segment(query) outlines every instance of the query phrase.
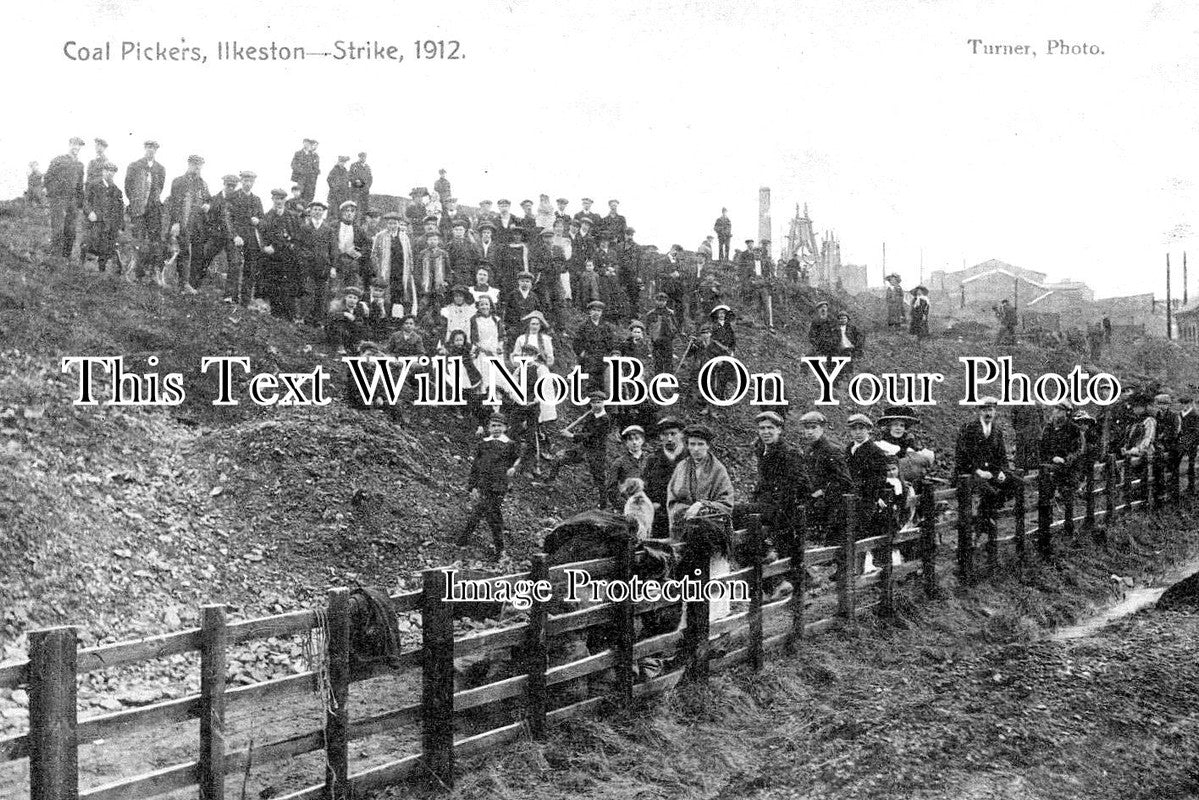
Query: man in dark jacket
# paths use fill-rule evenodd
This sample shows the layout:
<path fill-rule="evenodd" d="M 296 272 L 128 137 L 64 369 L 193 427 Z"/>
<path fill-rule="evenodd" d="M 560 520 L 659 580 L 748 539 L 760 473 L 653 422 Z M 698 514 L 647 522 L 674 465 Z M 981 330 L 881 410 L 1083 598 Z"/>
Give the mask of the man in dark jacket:
<path fill-rule="evenodd" d="M 288 193 L 280 188 L 271 191 L 272 208 L 265 213 L 261 227 L 262 249 L 262 260 L 258 294 L 269 302 L 271 315 L 290 322 L 296 318 L 296 299 L 301 289 L 301 279 L 297 257 L 297 248 L 300 232 L 300 221 L 284 207 Z"/>
<path fill-rule="evenodd" d="M 600 388 L 604 386 L 605 358 L 613 353 L 616 348 L 615 333 L 612 325 L 602 319 L 606 305 L 599 300 L 589 303 L 587 309 L 588 319 L 579 326 L 573 338 L 573 346 L 578 364 L 588 376 L 588 385 L 592 388 Z"/>
<path fill-rule="evenodd" d="M 257 175 L 251 171 L 242 171 L 240 175 L 241 187 L 234 197 L 231 207 L 234 237 L 233 246 L 240 251 L 240 270 L 235 270 L 235 262 L 231 262 L 226 281 L 226 301 L 247 306 L 253 297 L 259 278 L 261 247 L 259 229 L 264 213 L 262 199 L 252 191 Z"/>
<path fill-rule="evenodd" d="M 1157 481 L 1157 486 L 1164 491 L 1168 480 L 1172 479 L 1178 468 L 1181 461 L 1181 417 L 1178 411 L 1173 408 L 1174 404 L 1169 394 L 1162 393 L 1155 397 L 1156 410 L 1155 415 L 1155 475 L 1160 476 Z"/>
<path fill-rule="evenodd" d="M 121 272 L 120 259 L 117 250 L 117 234 L 124 226 L 124 203 L 122 193 L 113 181 L 117 167 L 111 162 L 105 162 L 100 167 L 100 178 L 89 183 L 86 190 L 84 210 L 88 226 L 88 232 L 80 251 L 81 262 L 90 253 L 97 255 L 99 271 L 104 272 L 109 259 L 115 260 L 117 274 Z"/>
<path fill-rule="evenodd" d="M 158 270 L 162 264 L 162 237 L 163 205 L 161 196 L 165 186 L 165 168 L 155 159 L 159 146 L 157 142 L 149 140 L 144 143 L 144 156 L 130 164 L 127 169 L 124 184 L 136 260 L 136 278 L 145 277 L 147 264 L 151 264 L 153 269 Z"/>
<path fill-rule="evenodd" d="M 805 444 L 802 454 L 804 470 L 809 480 L 807 502 L 809 526 L 816 540 L 831 544 L 839 542 L 843 535 L 845 521 L 842 512 L 842 495 L 851 491 L 852 484 L 842 449 L 831 442 L 826 435 L 827 419 L 821 412 L 809 411 L 799 418 Z"/>
<path fill-rule="evenodd" d="M 206 183 L 200 174 L 205 159 L 197 155 L 188 156 L 186 173 L 172 181 L 168 203 L 168 235 L 178 250 L 175 257 L 179 291 L 195 294 L 196 290 L 191 281 L 192 264 L 202 262 L 207 239 L 207 214 L 211 208 L 211 195 Z"/>
<path fill-rule="evenodd" d="M 607 395 L 601 390 L 593 390 L 590 394 L 590 408 L 578 422 L 559 432 L 572 443 L 567 449 L 559 453 L 546 478 L 549 483 L 556 479 L 561 468 L 581 463 L 586 464 L 597 494 L 599 508 L 607 507 L 606 480 L 607 458 L 607 437 L 612 424 L 612 417 L 607 413 L 604 403 Z"/>
<path fill-rule="evenodd" d="M 76 237 L 78 213 L 84 202 L 84 182 L 85 168 L 77 155 L 85 144 L 80 137 L 71 137 L 68 153 L 56 157 L 50 162 L 44 177 L 44 184 L 50 208 L 51 238 L 51 253 L 68 259 L 73 249 Z"/>
<path fill-rule="evenodd" d="M 1093 465 L 1083 462 L 1083 456 L 1086 451 L 1086 440 L 1083 432 L 1071 419 L 1072 407 L 1068 402 L 1062 401 L 1052 409 L 1049 423 L 1042 432 L 1039 443 L 1039 456 L 1041 465 L 1049 465 L 1054 495 L 1066 503 L 1067 499 L 1072 500 L 1078 486 L 1081 469 L 1091 469 Z M 1072 504 L 1066 507 L 1072 511 L 1065 516 L 1064 532 L 1072 535 L 1074 531 Z"/>
<path fill-rule="evenodd" d="M 501 414 L 493 414 L 488 423 L 488 435 L 478 446 L 472 465 L 467 487 L 472 501 L 472 510 L 456 542 L 459 547 L 465 547 L 479 522 L 485 519 L 491 531 L 497 560 L 502 556 L 504 547 L 503 531 L 502 502 L 520 462 L 520 445 L 506 435 L 507 422 Z"/>
<path fill-rule="evenodd" d="M 654 505 L 655 513 L 652 534 L 652 538 L 669 538 L 669 519 L 667 511 L 667 500 L 668 486 L 678 463 L 688 456 L 683 435 L 685 427 L 682 421 L 672 416 L 666 416 L 659 420 L 656 426 L 659 446 L 649 457 L 643 472 L 643 478 L 646 495 Z"/>
<path fill-rule="evenodd" d="M 599 221 L 599 233 L 607 233 L 613 242 L 618 244 L 624 241 L 627 228 L 627 222 L 624 216 L 618 214 L 619 200 L 612 199 L 608 201 L 609 213 Z"/>
<path fill-rule="evenodd" d="M 754 446 L 757 462 L 758 480 L 750 495 L 750 502 L 734 507 L 734 526 L 740 528 L 748 514 L 761 514 L 762 523 L 768 529 L 771 541 L 780 557 L 787 557 L 794 554 L 793 547 L 797 510 L 810 493 L 807 476 L 802 459 L 793 447 L 783 439 L 784 419 L 774 411 L 764 411 L 756 416 L 758 439 Z"/>
<path fill-rule="evenodd" d="M 1010 469 L 1004 435 L 996 420 L 998 399 L 991 397 L 981 399 L 977 418 L 964 424 L 959 432 L 955 447 L 955 475 L 958 480 L 975 479 L 980 503 L 976 515 L 976 531 L 989 532 L 995 529 L 997 514 L 1011 494 L 1016 479 L 1009 475 Z"/>
<path fill-rule="evenodd" d="M 730 254 L 731 232 L 731 221 L 727 214 L 727 208 L 722 208 L 721 215 L 716 221 L 713 229 L 717 236 L 718 240 L 718 260 L 722 262 L 729 262 Z"/>
<path fill-rule="evenodd" d="M 676 314 L 668 305 L 668 295 L 662 290 L 655 295 L 655 307 L 649 311 L 645 318 L 647 336 L 651 343 L 654 362 L 654 370 L 656 374 L 674 371 L 674 341 L 679 336 L 680 327 Z"/>
<path fill-rule="evenodd" d="M 337 239 L 335 233 L 335 225 L 325 220 L 326 206 L 318 201 L 313 201 L 308 206 L 309 216 L 300 227 L 298 253 L 304 285 L 304 301 L 301 305 L 300 315 L 308 325 L 321 328 L 327 315 L 329 278 L 335 263 Z"/>
<path fill-rule="evenodd" d="M 326 179 L 328 187 L 327 202 L 329 207 L 336 209 L 345 201 L 351 199 L 349 171 L 346 166 L 350 160 L 349 156 L 338 156 L 336 165 L 332 167 Z"/>
<path fill-rule="evenodd" d="M 889 508 L 886 496 L 890 487 L 887 481 L 889 464 L 886 454 L 870 438 L 875 425 L 866 414 L 856 413 L 846 419 L 851 441 L 845 448 L 846 466 L 851 479 L 852 489 L 858 496 L 858 516 L 859 526 L 854 538 L 866 538 L 886 534 L 893 515 L 889 514 Z M 866 552 L 858 552 L 859 570 L 865 563 Z M 890 553 L 880 553 L 873 563 L 879 564 L 881 558 L 890 558 Z"/>
<path fill-rule="evenodd" d="M 320 171 L 320 163 L 319 156 L 316 152 L 318 141 L 311 139 L 304 139 L 300 150 L 296 151 L 291 161 L 291 180 L 302 187 L 301 198 L 306 204 L 313 200 Z"/>
<path fill-rule="evenodd" d="M 639 315 L 641 291 L 644 285 L 642 247 L 634 241 L 635 230 L 631 227 L 625 226 L 623 239 L 617 248 L 618 271 L 628 299 L 628 307 L 630 315 L 635 317 Z"/>
<path fill-rule="evenodd" d="M 373 183 L 373 177 L 371 169 L 367 162 L 367 153 L 360 152 L 357 159 L 349 168 L 348 173 L 350 192 L 350 199 L 357 203 L 358 215 L 357 220 L 360 222 L 369 209 L 371 188 Z"/>
<path fill-rule="evenodd" d="M 829 305 L 827 301 L 820 301 L 814 309 L 815 314 L 810 324 L 808 336 L 809 344 L 809 351 L 811 355 L 827 358 L 836 354 L 834 342 L 834 331 L 835 325 L 829 316 Z"/>

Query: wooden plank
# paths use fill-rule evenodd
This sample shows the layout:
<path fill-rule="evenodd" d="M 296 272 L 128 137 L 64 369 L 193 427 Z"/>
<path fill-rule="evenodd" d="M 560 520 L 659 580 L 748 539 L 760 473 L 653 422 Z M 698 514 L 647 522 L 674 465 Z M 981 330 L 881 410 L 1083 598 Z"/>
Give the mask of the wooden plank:
<path fill-rule="evenodd" d="M 827 631 L 837 625 L 838 619 L 834 617 L 829 617 L 809 623 L 805 626 L 805 635 L 814 636 Z"/>
<path fill-rule="evenodd" d="M 225 609 L 223 605 L 206 605 L 201 608 L 200 722 L 199 727 L 200 747 L 198 763 L 199 797 L 203 800 L 223 800 L 225 775 L 225 688 L 227 664 L 227 637 Z"/>
<path fill-rule="evenodd" d="M 307 635 L 316 624 L 316 613 L 311 609 L 303 609 L 271 616 L 227 623 L 229 643 L 236 643 L 292 635 Z"/>
<path fill-rule="evenodd" d="M 617 707 L 624 708 L 630 707 L 633 699 L 632 691 L 636 676 L 634 649 L 636 638 L 634 604 L 630 596 L 615 604 L 614 614 L 615 622 L 615 669 L 616 687 L 613 693 Z M 625 538 L 617 543 L 616 566 L 616 577 L 628 587 L 634 576 L 634 572 L 637 542 L 635 538 Z"/>
<path fill-rule="evenodd" d="M 684 630 L 677 630 L 648 638 L 637 642 L 634 648 L 634 654 L 636 658 L 640 658 L 652 655 L 662 654 L 671 652 L 684 637 Z"/>
<path fill-rule="evenodd" d="M 910 542 L 919 541 L 922 537 L 923 533 L 919 527 L 910 526 L 905 527 L 898 531 L 894 539 L 894 545 L 904 544 Z"/>
<path fill-rule="evenodd" d="M 253 767 L 263 764 L 307 754 L 321 750 L 324 746 L 324 729 L 317 729 L 279 740 L 256 746 L 252 750 L 244 749 L 227 752 L 224 761 L 226 774 L 240 774 L 244 772 L 248 759 Z"/>
<path fill-rule="evenodd" d="M 748 647 L 741 647 L 730 651 L 719 657 L 713 659 L 711 663 L 711 667 L 713 671 L 723 671 L 741 663 L 750 661 L 750 652 Z"/>
<path fill-rule="evenodd" d="M 519 675 L 513 677 L 482 686 L 454 693 L 454 713 L 495 703 L 507 699 L 524 695 L 528 686 L 528 675 Z"/>
<path fill-rule="evenodd" d="M 880 585 L 883 581 L 883 576 L 881 570 L 867 574 L 859 575 L 854 579 L 853 584 L 855 590 L 865 589 L 873 586 Z"/>
<path fill-rule="evenodd" d="M 542 740 L 545 731 L 547 710 L 545 678 L 548 667 L 548 642 L 546 631 L 548 607 L 546 602 L 534 598 L 530 610 L 528 623 L 524 626 L 525 638 L 524 666 L 527 678 L 526 718 L 533 738 Z M 536 581 L 547 580 L 549 572 L 546 554 L 538 553 L 531 558 L 530 579 Z"/>
<path fill-rule="evenodd" d="M 77 629 L 65 626 L 32 631 L 28 634 L 30 663 L 29 678 L 29 771 L 31 800 L 75 800 L 78 796 L 78 741 L 76 725 L 76 677 Z"/>
<path fill-rule="evenodd" d="M 28 738 L 27 734 L 21 734 L 0 738 L 0 763 L 20 760 L 28 757 Z"/>
<path fill-rule="evenodd" d="M 387 787 L 402 782 L 422 767 L 422 760 L 420 754 L 414 754 L 373 767 L 351 775 L 351 785 L 355 797 L 363 797 L 368 792 Z"/>
<path fill-rule="evenodd" d="M 528 635 L 527 624 L 523 623 L 515 626 L 489 630 L 477 633 L 473 633 L 455 640 L 454 645 L 454 651 L 456 658 L 464 655 L 504 648 L 516 647 L 525 644 Z"/>
<path fill-rule="evenodd" d="M 829 546 L 827 547 L 817 547 L 804 550 L 804 560 L 805 566 L 815 566 L 826 563 L 831 563 L 837 560 L 841 552 L 840 546 Z"/>
<path fill-rule="evenodd" d="M 314 693 L 316 687 L 314 671 L 306 671 L 294 675 L 282 677 L 230 689 L 226 693 L 226 702 L 227 706 L 244 704 L 257 701 L 267 697 L 278 702 L 288 697 L 308 695 Z"/>
<path fill-rule="evenodd" d="M 886 534 L 856 539 L 855 546 L 858 552 L 862 552 L 866 550 L 874 550 L 887 544 L 889 537 Z"/>
<path fill-rule="evenodd" d="M 546 687 L 551 686 L 608 669 L 615 664 L 615 653 L 610 649 L 569 663 L 552 667 L 546 672 Z"/>
<path fill-rule="evenodd" d="M 565 571 L 569 569 L 585 571 L 593 577 L 610 577 L 615 571 L 617 567 L 616 559 L 612 557 L 595 559 L 550 566 L 549 571 L 551 580 L 562 580 Z"/>
<path fill-rule="evenodd" d="M 0 666 L 0 688 L 17 688 L 28 683 L 29 677 L 29 664 L 28 660 L 12 662 Z"/>
<path fill-rule="evenodd" d="M 519 738 L 525 726 L 523 721 L 505 726 L 459 740 L 454 743 L 455 755 L 464 758 L 473 756 L 512 742 Z"/>
<path fill-rule="evenodd" d="M 424 662 L 423 679 L 422 752 L 425 764 L 436 782 L 445 787 L 452 787 L 454 783 L 453 721 L 454 717 L 454 655 L 453 614 L 451 605 L 447 600 L 447 572 L 435 569 L 423 571 L 423 589 L 422 622 Z"/>
<path fill-rule="evenodd" d="M 80 800 L 138 800 L 163 794 L 196 785 L 199 775 L 199 762 L 192 762 L 187 764 L 171 766 L 130 778 L 120 780 L 89 789 L 79 794 Z"/>
<path fill-rule="evenodd" d="M 381 661 L 370 664 L 354 671 L 350 678 L 350 684 L 358 683 L 380 677 L 399 675 L 410 669 L 420 668 L 423 662 L 423 655 L 421 650 L 417 649 L 403 652 L 397 656 L 396 662 L 392 664 Z"/>
<path fill-rule="evenodd" d="M 389 596 L 392 600 L 393 607 L 397 614 L 420 610 L 421 599 L 424 594 L 420 589 L 414 591 L 400 592 Z"/>
<path fill-rule="evenodd" d="M 615 607 L 611 602 L 565 614 L 548 616 L 546 624 L 546 630 L 547 636 L 558 636 L 568 632 L 579 630 L 610 623 Z"/>
<path fill-rule="evenodd" d="M 272 800 L 321 800 L 325 792 L 325 787 L 323 783 L 321 784 L 307 787 L 276 798 L 272 798 Z"/>
<path fill-rule="evenodd" d="M 787 574 L 792 571 L 791 557 L 778 559 L 763 566 L 763 578 L 767 578 Z"/>
<path fill-rule="evenodd" d="M 77 669 L 82 674 L 117 666 L 139 663 L 144 661 L 199 650 L 201 642 L 200 628 L 191 628 L 184 631 L 94 647 L 81 649 L 78 654 Z"/>
<path fill-rule="evenodd" d="M 634 691 L 635 696 L 640 697 L 651 696 L 675 688 L 685 674 L 685 669 L 677 669 L 636 685 Z"/>
<path fill-rule="evenodd" d="M 1038 492 L 1037 503 L 1037 547 L 1039 555 L 1043 558 L 1050 558 L 1053 552 L 1052 531 L 1053 516 L 1052 512 L 1053 486 L 1049 466 L 1043 464 L 1040 471 L 1037 487 Z"/>
<path fill-rule="evenodd" d="M 328 591 L 328 623 L 326 631 L 326 665 L 330 697 L 325 698 L 326 707 L 325 724 L 326 754 L 325 784 L 327 800 L 349 800 L 350 794 L 348 759 L 350 661 L 350 627 L 349 588 L 335 588 Z"/>
<path fill-rule="evenodd" d="M 79 721 L 77 728 L 79 740 L 86 743 L 102 739 L 107 739 L 131 731 L 162 725 L 176 723 L 199 718 L 201 710 L 201 695 L 192 695 L 187 697 L 163 702 L 147 706 L 84 719 Z M 226 699 L 232 692 L 226 692 Z"/>
<path fill-rule="evenodd" d="M 416 722 L 420 722 L 422 710 L 420 704 L 416 703 L 359 719 L 351 719 L 349 738 L 353 740 L 363 738 L 381 733 Z"/>
<path fill-rule="evenodd" d="M 610 700 L 606 697 L 600 696 L 577 702 L 548 712 L 546 721 L 551 724 L 556 724 L 587 713 Z"/>
<path fill-rule="evenodd" d="M 726 633 L 741 627 L 748 631 L 748 624 L 751 619 L 751 611 L 746 611 L 727 615 L 710 622 L 709 627 L 709 640 L 713 641 Z"/>

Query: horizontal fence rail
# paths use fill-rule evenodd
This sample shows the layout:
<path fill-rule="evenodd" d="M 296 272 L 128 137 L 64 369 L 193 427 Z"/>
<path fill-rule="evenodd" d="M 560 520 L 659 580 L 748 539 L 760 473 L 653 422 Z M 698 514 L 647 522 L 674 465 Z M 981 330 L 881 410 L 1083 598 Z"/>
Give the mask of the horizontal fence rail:
<path fill-rule="evenodd" d="M 204 800 L 224 800 L 226 779 L 254 767 L 324 750 L 325 781 L 284 797 L 347 800 L 357 793 L 418 777 L 443 788 L 454 785 L 457 761 L 528 735 L 540 739 L 552 725 L 604 708 L 627 708 L 632 702 L 744 662 L 759 670 L 767 653 L 795 650 L 807 638 L 870 614 L 884 618 L 894 613 L 895 588 L 908 576 L 930 598 L 940 592 L 941 561 L 955 562 L 958 582 L 967 586 L 998 569 L 1009 544 L 1018 562 L 1054 556 L 1058 534 L 1084 534 L 1107 545 L 1107 523 L 1136 509 L 1152 510 L 1176 503 L 1195 492 L 1195 453 L 1186 464 L 1161 458 L 1132 463 L 1111 457 L 1071 475 L 1048 463 L 1027 474 L 1013 473 L 1002 488 L 1005 504 L 992 523 L 979 513 L 981 494 L 995 490 L 994 483 L 963 475 L 950 488 L 925 480 L 918 496 L 916 525 L 879 524 L 872 502 L 844 495 L 844 528 L 833 542 L 808 542 L 803 510 L 799 511 L 790 552 L 770 553 L 760 517 L 752 514 L 747 528 L 735 532 L 749 563 L 712 578 L 702 557 L 701 580 L 725 584 L 741 580 L 749 587 L 748 603 L 715 618 L 708 600 L 683 603 L 684 622 L 673 630 L 639 635 L 639 625 L 679 603 L 602 602 L 563 612 L 535 598 L 524 621 L 456 636 L 454 604 L 446 600 L 447 570 L 425 570 L 421 589 L 389 595 L 397 614 L 419 613 L 422 644 L 389 664 L 351 671 L 349 589 L 331 589 L 324 607 L 230 622 L 222 605 L 203 606 L 198 627 L 127 642 L 78 649 L 76 628 L 65 626 L 30 632 L 28 660 L 0 666 L 0 688 L 29 687 L 30 731 L 0 739 L 0 763 L 29 759 L 30 800 L 132 800 L 194 787 Z M 76 716 L 76 676 L 193 652 L 200 656 L 200 694 L 78 720 Z M 195 760 L 79 791 L 78 745 L 191 720 L 200 720 Z M 274 637 L 315 635 L 324 643 L 322 658 L 307 671 L 232 688 L 225 685 L 231 646 Z M 325 713 L 320 727 L 240 749 L 229 748 L 226 718 L 229 709 L 293 702 L 315 692 Z M 625 540 L 611 557 L 551 566 L 543 553 L 533 556 L 528 572 L 480 578 L 494 584 L 546 579 L 560 594 L 566 569 L 583 569 L 593 576 L 629 582 L 639 565 L 635 541 Z M 355 719 L 348 714 L 352 684 L 388 675 L 413 676 L 420 700 Z M 349 761 L 350 741 L 408 730 L 421 750 L 354 772 Z M 455 659 L 489 657 L 505 662 L 512 674 L 477 686 L 459 687 Z M 601 633 L 606 648 L 562 663 L 550 657 L 556 644 Z M 806 583 L 812 568 L 834 569 L 835 591 L 813 596 Z M 507 718 L 501 726 L 465 736 L 471 724 Z M 878 556 L 878 570 L 863 574 L 862 561 L 868 552 Z M 765 589 L 787 581 L 792 591 Z M 658 674 L 646 672 L 654 663 L 666 668 Z M 905 554 L 901 564 L 892 564 L 895 551 Z"/>

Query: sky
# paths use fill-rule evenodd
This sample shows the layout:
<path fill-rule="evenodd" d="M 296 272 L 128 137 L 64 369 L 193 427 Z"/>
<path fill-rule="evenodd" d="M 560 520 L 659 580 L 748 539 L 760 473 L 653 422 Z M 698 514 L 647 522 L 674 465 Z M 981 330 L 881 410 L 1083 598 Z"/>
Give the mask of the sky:
<path fill-rule="evenodd" d="M 935 269 L 958 269 L 993 257 L 1061 279 L 1085 280 L 1102 296 L 1165 290 L 1164 256 L 1198 255 L 1199 3 L 939 2 L 684 1 L 458 0 L 454 3 L 210 1 L 169 5 L 141 0 L 12 4 L 0 40 L 10 117 L 0 129 L 0 198 L 21 193 L 29 160 L 45 166 L 75 136 L 106 139 L 121 172 L 153 137 L 170 178 L 182 172 L 189 153 L 203 154 L 210 187 L 226 172 L 254 169 L 261 193 L 289 183 L 289 160 L 304 136 L 319 139 L 323 172 L 341 155 L 368 151 L 377 191 L 404 195 L 445 168 L 461 201 L 550 197 L 594 197 L 599 208 L 614 197 L 644 244 L 697 246 L 727 205 L 736 242 L 758 235 L 758 187 L 772 188 L 775 253 L 796 205 L 806 203 L 818 234 L 835 230 L 846 262 L 866 264 L 871 283 L 881 283 L 884 241 L 887 271 L 898 271 L 909 286 Z M 217 42 L 290 45 L 330 53 L 336 41 L 395 44 L 403 62 L 319 58 L 288 62 L 217 62 Z M 199 46 L 208 63 L 140 62 L 118 58 L 123 41 Z M 417 60 L 416 40 L 459 41 L 459 60 Z M 88 48 L 112 42 L 113 61 L 70 61 L 62 50 L 71 41 Z M 970 41 L 1028 46 L 1028 55 L 975 54 Z M 1098 47 L 1102 55 L 1050 55 L 1050 39 Z M 1198 261 L 1190 289 L 1199 297 Z"/>

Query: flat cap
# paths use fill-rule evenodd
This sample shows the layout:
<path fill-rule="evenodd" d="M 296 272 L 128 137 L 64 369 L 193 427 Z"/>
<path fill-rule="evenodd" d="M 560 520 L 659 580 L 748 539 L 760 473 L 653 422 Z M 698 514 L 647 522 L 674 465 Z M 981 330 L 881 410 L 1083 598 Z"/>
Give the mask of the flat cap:
<path fill-rule="evenodd" d="M 238 183 L 240 180 L 240 176 L 230 173 L 223 176 L 221 181 L 224 183 Z"/>
<path fill-rule="evenodd" d="M 351 160 L 349 156 L 345 155 L 339 155 L 337 158 L 338 163 L 343 163 L 348 162 Z"/>
<path fill-rule="evenodd" d="M 239 177 L 243 179 L 256 179 L 258 175 L 254 172 L 249 170 L 244 170 L 239 173 Z"/>
<path fill-rule="evenodd" d="M 620 201 L 616 199 L 610 199 L 608 202 L 609 205 L 619 205 Z"/>
<path fill-rule="evenodd" d="M 810 411 L 803 414 L 799 419 L 799 423 L 805 425 L 827 425 L 827 418 L 820 411 Z"/>
<path fill-rule="evenodd" d="M 564 205 L 569 204 L 569 200 L 566 198 L 559 197 L 561 198 L 557 198 L 556 203 Z"/>
<path fill-rule="evenodd" d="M 662 291 L 656 292 L 655 299 L 658 300 L 668 300 L 669 296 L 666 292 Z"/>
<path fill-rule="evenodd" d="M 635 233 L 635 228 L 634 228 L 630 226 L 626 226 L 625 231 L 626 237 L 631 235 Z"/>
<path fill-rule="evenodd" d="M 371 208 L 365 212 L 365 216 L 370 217 L 380 217 L 384 213 L 380 210 L 375 208 Z"/>
<path fill-rule="evenodd" d="M 523 270 L 517 274 L 516 277 L 519 280 L 523 279 L 532 280 L 534 278 L 533 274 L 526 270 Z"/>
<path fill-rule="evenodd" d="M 520 202 L 521 207 L 522 206 L 530 206 L 530 207 L 534 205 L 533 201 L 529 199 L 525 199 Z"/>
<path fill-rule="evenodd" d="M 146 140 L 143 144 L 143 148 L 152 148 L 156 149 L 160 147 L 159 143 L 154 140 Z"/>
<path fill-rule="evenodd" d="M 350 207 L 357 208 L 358 204 L 352 200 L 347 200 L 340 203 L 338 207 L 339 211 Z"/>
<path fill-rule="evenodd" d="M 511 206 L 511 201 L 505 198 L 503 199 L 496 200 L 496 204 L 500 206 Z"/>
<path fill-rule="evenodd" d="M 784 424 L 784 418 L 778 413 L 771 411 L 765 411 L 755 415 L 755 422 L 768 422 L 782 428 Z"/>
<path fill-rule="evenodd" d="M 634 424 L 628 426 L 621 431 L 620 436 L 623 439 L 633 434 L 639 434 L 645 437 L 645 430 L 639 425 Z"/>
<path fill-rule="evenodd" d="M 672 415 L 668 415 L 659 419 L 654 427 L 658 433 L 668 430 L 684 430 L 685 426 L 681 419 Z"/>
<path fill-rule="evenodd" d="M 644 323 L 638 319 L 634 319 L 629 322 L 628 327 L 630 330 L 637 329 L 644 331 L 646 327 Z"/>
<path fill-rule="evenodd" d="M 323 210 L 327 210 L 328 206 L 324 202 L 317 200 L 313 200 L 308 203 L 307 207 L 310 209 L 314 207 L 317 207 Z"/>
<path fill-rule="evenodd" d="M 79 137 L 71 137 L 69 141 L 69 145 L 74 145 L 81 146 L 85 145 L 85 141 Z"/>
<path fill-rule="evenodd" d="M 875 427 L 873 421 L 866 415 L 862 413 L 856 413 L 849 416 L 847 420 L 847 426 L 849 427 L 862 426 L 871 428 Z"/>
<path fill-rule="evenodd" d="M 493 412 L 488 418 L 488 422 L 491 423 L 493 422 L 502 424 L 507 426 L 507 420 L 504 415 L 498 412 Z"/>
<path fill-rule="evenodd" d="M 983 407 L 992 406 L 997 406 L 999 403 L 999 399 L 993 396 L 985 396 L 979 399 L 979 406 Z"/>
<path fill-rule="evenodd" d="M 359 152 L 358 154 L 358 158 L 363 159 L 367 158 L 367 153 L 365 152 Z"/>
<path fill-rule="evenodd" d="M 398 212 L 394 211 L 389 211 L 382 216 L 385 221 L 390 220 L 396 220 L 401 221 L 404 219 L 403 215 Z"/>
<path fill-rule="evenodd" d="M 343 294 L 351 294 L 361 296 L 363 291 L 361 287 L 355 284 L 350 284 L 343 289 Z"/>
<path fill-rule="evenodd" d="M 288 196 L 288 192 L 282 189 L 276 188 L 270 191 L 271 198 L 275 198 L 284 199 Z"/>
<path fill-rule="evenodd" d="M 594 201 L 589 197 L 585 197 L 580 201 L 583 203 L 593 203 Z"/>
<path fill-rule="evenodd" d="M 599 300 L 593 300 L 587 304 L 587 310 L 596 309 L 602 310 L 606 309 L 606 304 Z"/>
<path fill-rule="evenodd" d="M 101 138 L 95 138 L 94 141 L 95 144 L 102 147 L 108 147 L 107 141 Z"/>
<path fill-rule="evenodd" d="M 428 215 L 424 217 L 423 222 L 427 224 L 431 223 L 436 224 L 440 222 L 440 217 L 436 215 Z"/>
<path fill-rule="evenodd" d="M 700 424 L 694 424 L 688 426 L 684 431 L 684 435 L 689 438 L 698 438 L 710 443 L 714 438 L 714 433 L 710 427 Z"/>
<path fill-rule="evenodd" d="M 1159 393 L 1154 398 L 1154 402 L 1159 403 L 1171 403 L 1171 396 L 1167 393 Z"/>

